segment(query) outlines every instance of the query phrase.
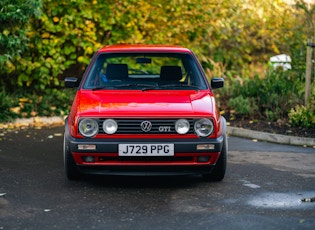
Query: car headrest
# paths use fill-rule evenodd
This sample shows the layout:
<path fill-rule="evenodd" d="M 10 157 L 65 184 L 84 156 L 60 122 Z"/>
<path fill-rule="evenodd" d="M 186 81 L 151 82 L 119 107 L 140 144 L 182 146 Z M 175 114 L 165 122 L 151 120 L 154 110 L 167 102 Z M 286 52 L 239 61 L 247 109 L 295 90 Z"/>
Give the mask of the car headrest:
<path fill-rule="evenodd" d="M 180 81 L 182 78 L 182 74 L 181 67 L 179 66 L 163 66 L 161 67 L 160 76 L 160 80 L 165 81 Z"/>
<path fill-rule="evenodd" d="M 128 65 L 126 64 L 108 64 L 106 68 L 106 76 L 108 80 L 123 80 L 128 78 Z"/>

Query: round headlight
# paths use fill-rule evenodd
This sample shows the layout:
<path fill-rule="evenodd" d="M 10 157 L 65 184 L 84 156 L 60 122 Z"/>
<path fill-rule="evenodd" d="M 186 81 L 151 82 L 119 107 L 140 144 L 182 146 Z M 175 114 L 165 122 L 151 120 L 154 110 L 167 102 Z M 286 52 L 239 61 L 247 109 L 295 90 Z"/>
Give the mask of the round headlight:
<path fill-rule="evenodd" d="M 116 121 L 112 119 L 108 119 L 104 121 L 103 125 L 103 129 L 105 133 L 109 134 L 113 134 L 117 131 L 118 127 L 118 125 Z"/>
<path fill-rule="evenodd" d="M 188 121 L 189 120 L 184 119 L 180 119 L 176 121 L 175 125 L 175 129 L 178 134 L 185 134 L 189 131 L 190 127 L 190 125 Z"/>
<path fill-rule="evenodd" d="M 210 119 L 202 118 L 204 119 L 197 120 L 194 125 L 194 128 L 197 135 L 201 137 L 206 137 L 210 135 L 213 131 L 214 128 L 213 123 Z"/>
<path fill-rule="evenodd" d="M 82 135 L 86 137 L 91 137 L 95 136 L 98 132 L 99 127 L 98 126 L 98 122 L 96 120 L 88 118 L 84 118 L 86 119 L 82 119 L 79 124 L 79 130 Z"/>

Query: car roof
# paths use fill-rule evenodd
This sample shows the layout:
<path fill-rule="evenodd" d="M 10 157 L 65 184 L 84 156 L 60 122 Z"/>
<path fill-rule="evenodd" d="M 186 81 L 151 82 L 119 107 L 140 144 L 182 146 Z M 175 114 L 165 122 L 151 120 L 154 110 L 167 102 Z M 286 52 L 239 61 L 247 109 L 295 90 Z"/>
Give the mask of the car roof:
<path fill-rule="evenodd" d="M 136 52 L 152 52 L 154 53 L 159 52 L 164 53 L 162 52 L 179 53 L 191 53 L 193 52 L 188 49 L 180 46 L 168 45 L 154 45 L 146 44 L 148 45 L 138 44 L 120 44 L 118 45 L 111 45 L 105 46 L 98 50 L 98 53 L 109 52 L 121 53 Z"/>

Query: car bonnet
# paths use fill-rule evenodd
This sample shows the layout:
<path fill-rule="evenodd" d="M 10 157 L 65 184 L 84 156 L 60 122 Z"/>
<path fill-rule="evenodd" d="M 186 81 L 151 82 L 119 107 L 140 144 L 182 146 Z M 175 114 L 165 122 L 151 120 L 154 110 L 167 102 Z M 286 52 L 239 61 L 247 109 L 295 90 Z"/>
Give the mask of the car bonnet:
<path fill-rule="evenodd" d="M 150 116 L 157 117 L 168 116 L 185 117 L 189 116 L 191 117 L 208 116 L 213 113 L 214 109 L 213 106 L 214 100 L 212 95 L 207 91 L 182 90 L 174 91 L 159 90 L 153 91 L 128 90 L 122 91 L 111 90 L 107 91 L 99 91 L 83 90 L 79 95 L 78 93 L 80 103 L 79 105 L 79 109 L 81 116 L 118 117 L 145 117 Z"/>

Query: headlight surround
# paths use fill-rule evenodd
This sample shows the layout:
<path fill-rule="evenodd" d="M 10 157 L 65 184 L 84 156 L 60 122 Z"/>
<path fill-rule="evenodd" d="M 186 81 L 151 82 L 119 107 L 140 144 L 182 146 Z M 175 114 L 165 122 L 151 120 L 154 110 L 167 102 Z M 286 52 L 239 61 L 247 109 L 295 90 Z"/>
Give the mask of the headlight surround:
<path fill-rule="evenodd" d="M 200 137 L 206 137 L 212 134 L 212 133 L 214 129 L 213 121 L 209 119 L 205 118 L 203 118 L 198 120 L 197 120 L 194 125 L 194 127 L 196 134 Z"/>
<path fill-rule="evenodd" d="M 85 118 L 81 120 L 80 119 L 79 126 L 79 131 L 83 136 L 88 137 L 93 137 L 98 134 L 99 129 L 97 120 L 89 118 Z"/>
<path fill-rule="evenodd" d="M 106 134 L 112 134 L 116 133 L 117 129 L 118 129 L 118 125 L 116 121 L 112 119 L 106 119 L 103 123 L 103 129 Z"/>
<path fill-rule="evenodd" d="M 185 134 L 189 131 L 190 127 L 189 121 L 185 119 L 180 119 L 176 121 L 175 125 L 175 129 L 178 134 Z"/>

